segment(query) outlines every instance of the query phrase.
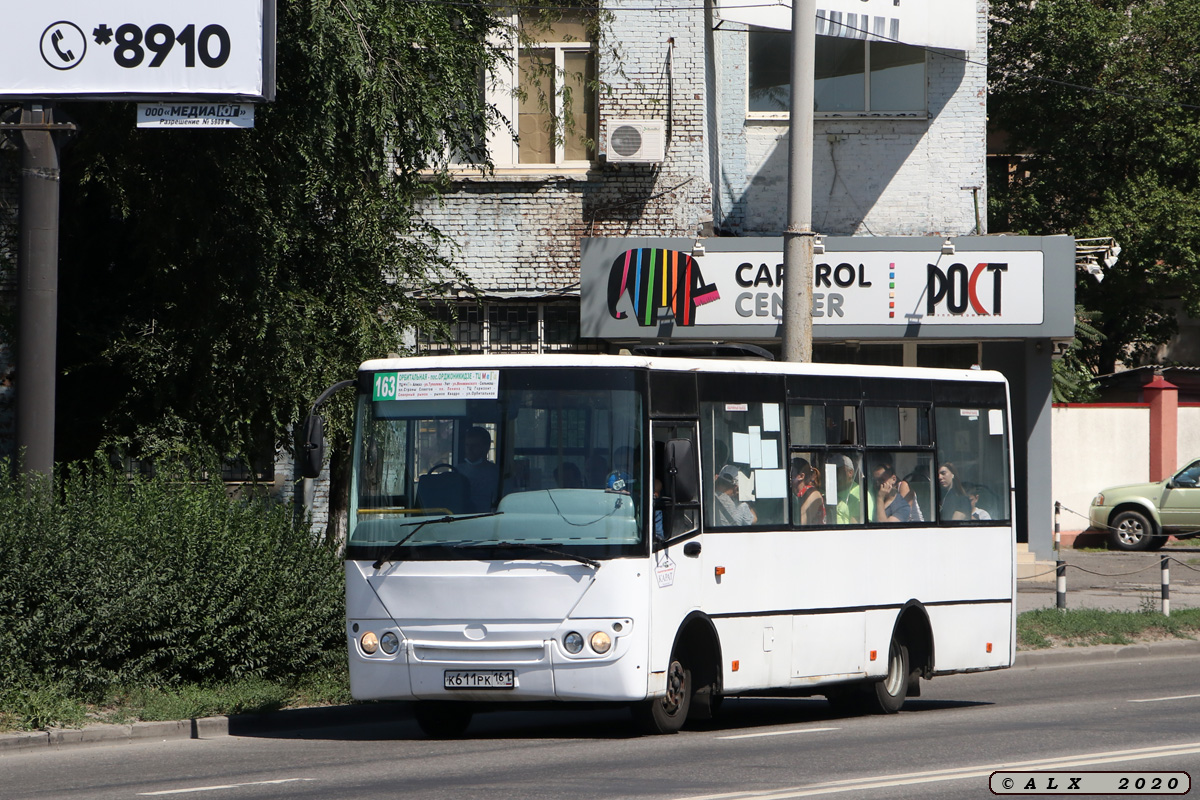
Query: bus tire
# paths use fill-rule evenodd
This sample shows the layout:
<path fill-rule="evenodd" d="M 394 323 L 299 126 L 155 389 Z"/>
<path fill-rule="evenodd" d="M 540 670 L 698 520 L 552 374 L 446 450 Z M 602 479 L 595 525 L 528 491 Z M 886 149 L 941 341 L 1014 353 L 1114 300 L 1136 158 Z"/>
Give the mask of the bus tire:
<path fill-rule="evenodd" d="M 673 657 L 667 671 L 667 682 L 666 693 L 661 697 L 656 697 L 638 704 L 634 708 L 635 718 L 642 732 L 653 735 L 662 734 L 672 734 L 678 732 L 686 721 L 691 704 L 692 690 L 691 672 L 678 657 Z"/>
<path fill-rule="evenodd" d="M 453 739 L 463 736 L 472 719 L 472 709 L 468 704 L 460 702 L 438 701 L 418 701 L 414 708 L 414 716 L 422 732 L 431 739 Z"/>
<path fill-rule="evenodd" d="M 872 712 L 885 714 L 893 714 L 899 711 L 906 699 L 912 677 L 907 646 L 893 636 L 889 648 L 887 673 L 883 680 L 875 682 L 868 693 Z"/>

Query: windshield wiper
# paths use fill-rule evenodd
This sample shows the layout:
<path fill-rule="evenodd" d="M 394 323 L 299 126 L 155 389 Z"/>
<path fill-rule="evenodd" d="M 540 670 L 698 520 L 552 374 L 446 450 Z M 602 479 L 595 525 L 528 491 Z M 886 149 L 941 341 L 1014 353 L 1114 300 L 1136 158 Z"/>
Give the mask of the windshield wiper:
<path fill-rule="evenodd" d="M 526 542 L 519 542 L 501 541 L 499 542 L 479 542 L 468 544 L 456 545 L 457 548 L 470 548 L 489 547 L 502 548 L 506 547 L 536 550 L 562 558 L 573 560 L 598 570 L 601 565 L 600 561 L 548 547 Z"/>
<path fill-rule="evenodd" d="M 417 526 L 403 537 L 373 564 L 373 568 L 378 571 L 384 563 L 394 560 L 401 547 L 426 525 L 448 523 L 462 520 L 475 519 L 495 516 L 505 513 L 498 511 L 487 512 L 461 516 L 447 515 L 442 517 L 424 520 L 420 522 L 413 522 L 401 523 L 400 527 L 411 525 Z"/>

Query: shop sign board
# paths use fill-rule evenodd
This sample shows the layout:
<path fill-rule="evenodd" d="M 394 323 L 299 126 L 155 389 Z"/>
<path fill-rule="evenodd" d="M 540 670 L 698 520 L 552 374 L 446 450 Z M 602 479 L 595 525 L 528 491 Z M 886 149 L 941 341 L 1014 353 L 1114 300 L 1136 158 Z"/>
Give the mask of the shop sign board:
<path fill-rule="evenodd" d="M 49 0 L 41 3 L 10 3 L 5 12 L 4 47 L 0 47 L 0 97 L 50 99 L 63 98 L 162 99 L 170 97 L 232 97 L 270 101 L 274 93 L 274 0 L 209 0 L 203 4 L 184 0 Z"/>
<path fill-rule="evenodd" d="M 996 336 L 1008 336 L 1016 328 L 1035 334 L 1048 320 L 1045 288 L 1047 283 L 1047 256 L 1041 249 L 960 249 L 956 254 L 940 250 L 840 249 L 815 255 L 812 287 L 812 323 L 818 336 L 853 337 L 855 329 L 880 334 L 892 329 L 896 339 L 921 329 L 922 335 L 948 338 L 970 326 L 972 338 L 988 336 L 986 329 L 997 328 Z M 759 339 L 775 338 L 783 320 L 783 298 L 786 281 L 781 248 L 716 251 L 710 245 L 704 255 L 692 256 L 689 247 L 678 240 L 591 240 L 606 243 L 603 247 L 586 247 L 582 269 L 582 326 L 584 335 L 611 339 L 661 339 L 666 329 L 673 338 L 720 338 L 738 334 Z"/>

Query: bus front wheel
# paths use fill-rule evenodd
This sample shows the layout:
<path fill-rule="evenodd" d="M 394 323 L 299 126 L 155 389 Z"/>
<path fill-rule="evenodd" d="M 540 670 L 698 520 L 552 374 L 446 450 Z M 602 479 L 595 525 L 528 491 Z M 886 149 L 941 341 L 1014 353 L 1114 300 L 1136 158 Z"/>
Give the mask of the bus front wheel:
<path fill-rule="evenodd" d="M 638 704 L 634 708 L 635 717 L 643 732 L 651 734 L 666 734 L 678 732 L 686 721 L 691 703 L 692 691 L 692 681 L 691 672 L 678 657 L 674 657 L 668 668 L 666 678 L 666 693 L 661 697 L 653 698 Z"/>
<path fill-rule="evenodd" d="M 884 679 L 875 683 L 869 693 L 872 703 L 872 710 L 885 714 L 892 714 L 898 712 L 904 703 L 908 693 L 911 677 L 908 648 L 894 636 L 889 646 L 888 663 L 888 670 Z"/>
<path fill-rule="evenodd" d="M 414 707 L 414 716 L 422 732 L 431 739 L 448 739 L 459 738 L 464 734 L 472 719 L 472 709 L 468 704 L 460 702 L 426 701 L 418 701 Z"/>

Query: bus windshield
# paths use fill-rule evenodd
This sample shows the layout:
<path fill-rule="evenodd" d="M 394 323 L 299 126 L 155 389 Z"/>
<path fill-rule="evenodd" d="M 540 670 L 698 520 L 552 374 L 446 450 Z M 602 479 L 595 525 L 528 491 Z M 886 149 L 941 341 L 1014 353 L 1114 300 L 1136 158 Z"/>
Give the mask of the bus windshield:
<path fill-rule="evenodd" d="M 642 552 L 645 454 L 639 451 L 643 428 L 641 377 L 635 370 L 512 368 L 504 370 L 422 370 L 367 373 L 373 391 L 359 396 L 353 451 L 353 468 L 347 558 L 377 557 L 384 550 L 395 550 L 390 560 L 495 557 L 485 549 L 522 549 L 528 559 L 531 544 L 598 558 Z"/>

